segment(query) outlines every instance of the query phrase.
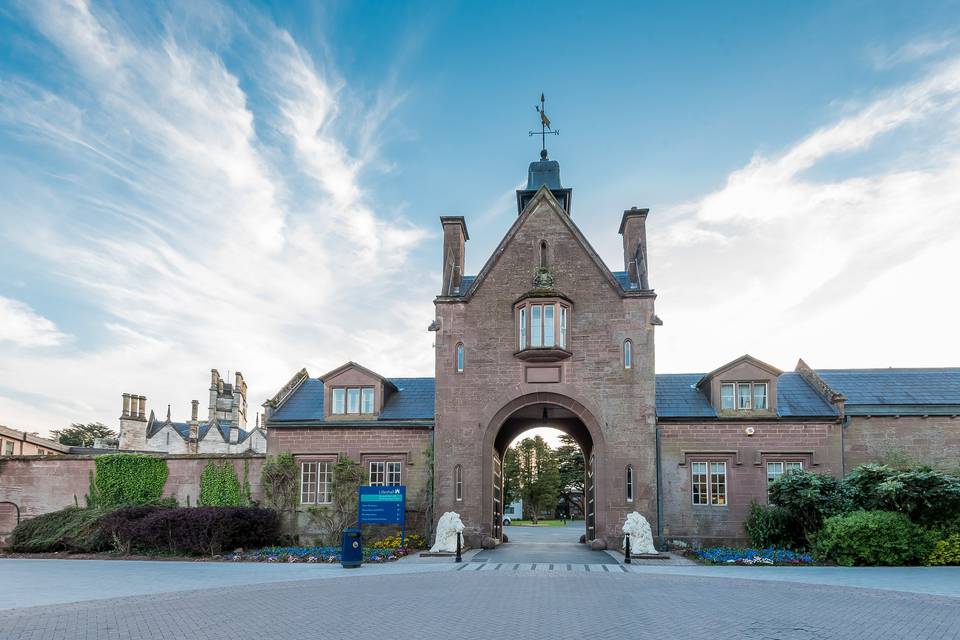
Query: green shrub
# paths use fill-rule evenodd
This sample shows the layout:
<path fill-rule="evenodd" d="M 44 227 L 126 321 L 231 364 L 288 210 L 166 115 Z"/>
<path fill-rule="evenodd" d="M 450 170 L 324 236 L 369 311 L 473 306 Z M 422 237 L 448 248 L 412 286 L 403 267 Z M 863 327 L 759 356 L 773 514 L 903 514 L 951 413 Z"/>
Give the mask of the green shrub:
<path fill-rule="evenodd" d="M 853 509 L 853 492 L 847 485 L 828 475 L 818 474 L 802 471 L 795 471 L 779 477 L 770 487 L 770 503 L 785 509 L 799 524 L 808 543 L 821 526 L 826 518 L 847 513 Z"/>
<path fill-rule="evenodd" d="M 855 467 L 842 481 L 851 489 L 851 496 L 857 508 L 864 510 L 884 510 L 880 503 L 877 487 L 898 472 L 886 465 L 869 463 Z"/>
<path fill-rule="evenodd" d="M 960 516 L 960 478 L 935 470 L 927 468 L 896 473 L 876 487 L 876 502 L 884 509 L 903 513 L 916 523 L 926 525 L 936 525 L 952 520 Z"/>
<path fill-rule="evenodd" d="M 822 530 L 815 536 L 814 550 L 819 559 L 841 565 L 890 566 L 913 564 L 926 560 L 934 544 L 935 536 L 911 522 L 904 514 L 884 511 L 857 511 L 844 515 L 831 517 L 825 520 Z"/>
<path fill-rule="evenodd" d="M 926 564 L 931 565 L 960 565 L 960 534 L 953 534 L 945 539 L 937 541 L 932 552 L 928 558 Z"/>
<path fill-rule="evenodd" d="M 97 457 L 95 461 L 96 469 L 95 482 L 96 500 L 100 505 L 105 507 L 146 504 L 155 503 L 161 499 L 168 472 L 166 460 L 146 454 L 110 454 Z"/>
<path fill-rule="evenodd" d="M 101 517 L 110 511 L 99 508 L 82 508 L 70 507 L 62 510 L 41 515 L 21 522 L 11 533 L 10 546 L 13 551 L 35 553 L 63 551 L 81 553 L 101 551 L 110 548 L 110 540 L 100 532 L 98 523 Z"/>
<path fill-rule="evenodd" d="M 211 459 L 205 467 L 201 476 L 198 506 L 245 506 L 246 502 L 244 493 L 232 462 L 224 460 L 220 464 Z"/>
<path fill-rule="evenodd" d="M 751 541 L 751 545 L 757 548 L 768 548 L 772 547 L 795 550 L 805 548 L 806 543 L 800 523 L 783 507 L 762 505 L 752 501 L 749 515 L 744 523 L 744 528 Z"/>

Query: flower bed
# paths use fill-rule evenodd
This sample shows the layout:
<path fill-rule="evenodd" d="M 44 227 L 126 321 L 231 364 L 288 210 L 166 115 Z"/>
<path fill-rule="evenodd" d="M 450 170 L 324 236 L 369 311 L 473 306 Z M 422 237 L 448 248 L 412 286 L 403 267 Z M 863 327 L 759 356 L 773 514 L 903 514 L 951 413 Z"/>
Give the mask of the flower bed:
<path fill-rule="evenodd" d="M 304 563 L 339 563 L 341 559 L 341 549 L 337 547 L 315 547 L 270 547 L 254 550 L 233 553 L 229 558 L 234 561 L 271 562 Z M 379 563 L 393 561 L 409 554 L 409 548 L 363 548 L 363 561 L 367 563 Z"/>
<path fill-rule="evenodd" d="M 759 565 L 804 565 L 815 564 L 811 555 L 785 550 L 772 548 L 762 549 L 747 549 L 716 547 L 696 549 L 691 552 L 694 556 L 704 561 L 714 564 Z"/>

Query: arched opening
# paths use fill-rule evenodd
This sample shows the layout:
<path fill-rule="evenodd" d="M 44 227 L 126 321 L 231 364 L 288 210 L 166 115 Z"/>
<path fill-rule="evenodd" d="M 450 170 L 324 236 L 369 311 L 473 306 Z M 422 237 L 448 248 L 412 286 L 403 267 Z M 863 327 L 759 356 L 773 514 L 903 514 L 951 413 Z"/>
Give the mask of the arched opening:
<path fill-rule="evenodd" d="M 597 445 L 596 438 L 582 415 L 584 407 L 562 396 L 552 399 L 552 394 L 535 394 L 530 397 L 519 399 L 509 404 L 498 413 L 488 431 L 491 463 L 489 511 L 485 508 L 485 514 L 489 513 L 493 538 L 503 539 L 504 513 L 517 514 L 509 499 L 516 497 L 516 488 L 511 486 L 509 475 L 514 471 L 509 450 L 516 443 L 519 447 L 527 437 L 541 436 L 550 448 L 550 455 L 555 456 L 559 473 L 561 462 L 564 466 L 556 501 L 551 504 L 538 500 L 531 504 L 531 494 L 520 493 L 521 500 L 526 494 L 527 500 L 523 507 L 523 519 L 534 516 L 552 520 L 563 518 L 569 529 L 569 543 L 578 542 L 582 535 L 585 540 L 593 540 L 598 534 L 596 511 L 596 487 L 594 483 L 594 469 Z M 579 469 L 580 479 L 574 479 L 571 474 Z"/>

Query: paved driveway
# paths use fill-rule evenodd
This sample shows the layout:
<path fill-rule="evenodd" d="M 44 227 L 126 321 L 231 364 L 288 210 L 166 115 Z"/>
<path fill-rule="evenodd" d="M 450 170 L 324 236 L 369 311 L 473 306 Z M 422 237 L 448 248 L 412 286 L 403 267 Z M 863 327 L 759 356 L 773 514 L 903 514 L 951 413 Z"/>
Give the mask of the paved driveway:
<path fill-rule="evenodd" d="M 578 543 L 584 531 L 582 524 L 578 525 L 569 525 L 565 527 L 539 526 L 508 526 L 503 528 L 509 541 L 500 545 L 495 549 L 482 551 L 473 558 L 473 562 L 543 564 L 616 564 L 617 560 L 604 552 L 591 550 L 588 545 Z"/>
<path fill-rule="evenodd" d="M 277 639 L 332 638 L 487 638 L 507 635 L 532 640 L 625 638 L 800 639 L 954 639 L 960 637 L 960 599 L 908 593 L 759 580 L 626 572 L 615 566 L 612 571 L 578 573 L 534 570 L 495 570 L 477 563 L 429 565 L 432 573 L 419 572 L 423 567 L 399 563 L 390 567 L 367 567 L 344 577 L 225 586 L 209 580 L 206 588 L 0 611 L 0 639 L 37 640 L 66 638 Z M 202 575 L 209 567 L 238 568 L 253 581 L 260 575 L 277 575 L 285 567 L 186 563 L 146 563 L 74 561 L 20 561 L 52 564 L 40 570 L 51 576 L 56 569 L 66 585 L 83 584 L 97 596 L 122 587 L 135 575 L 160 576 L 174 565 L 176 572 L 166 578 L 168 586 L 176 586 L 176 576 Z M 0 596 L 35 589 L 38 583 L 23 569 L 0 559 Z M 97 575 L 103 564 L 115 565 L 112 585 L 81 581 L 80 575 Z M 296 572 L 317 568 L 315 575 L 334 576 L 335 568 L 298 566 Z"/>

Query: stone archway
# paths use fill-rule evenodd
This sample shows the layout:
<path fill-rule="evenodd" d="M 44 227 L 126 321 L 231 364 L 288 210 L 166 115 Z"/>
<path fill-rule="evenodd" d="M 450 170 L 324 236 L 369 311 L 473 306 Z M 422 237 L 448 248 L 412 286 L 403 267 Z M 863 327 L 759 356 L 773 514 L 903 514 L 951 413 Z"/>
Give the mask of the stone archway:
<path fill-rule="evenodd" d="M 573 437 L 583 453 L 587 475 L 584 480 L 584 498 L 585 532 L 587 539 L 602 538 L 607 525 L 605 511 L 596 507 L 603 504 L 602 484 L 595 482 L 597 471 L 603 464 L 606 448 L 600 424 L 594 416 L 583 404 L 565 394 L 536 392 L 517 396 L 504 403 L 488 420 L 482 439 L 483 462 L 482 467 L 482 516 L 483 528 L 496 538 L 500 537 L 503 508 L 502 499 L 503 481 L 501 471 L 503 454 L 514 438 L 532 427 L 553 427 Z"/>

